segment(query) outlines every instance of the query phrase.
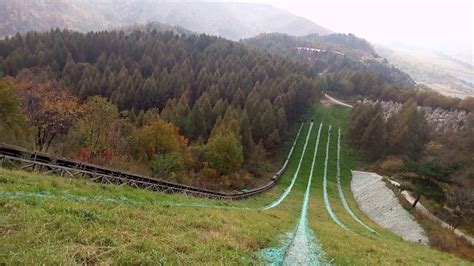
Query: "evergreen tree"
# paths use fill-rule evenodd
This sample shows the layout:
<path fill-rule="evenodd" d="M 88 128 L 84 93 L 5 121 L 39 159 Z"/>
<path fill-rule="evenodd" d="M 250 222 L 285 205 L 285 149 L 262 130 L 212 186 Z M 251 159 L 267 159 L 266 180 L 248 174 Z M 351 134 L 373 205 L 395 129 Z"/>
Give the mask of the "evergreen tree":
<path fill-rule="evenodd" d="M 199 107 L 195 106 L 190 113 L 188 118 L 190 135 L 192 136 L 192 139 L 196 139 L 204 137 L 206 137 L 207 133 L 207 128 L 206 121 L 204 117 L 203 113 Z"/>
<path fill-rule="evenodd" d="M 385 123 L 382 111 L 379 109 L 371 120 L 364 132 L 361 138 L 361 148 L 367 160 L 371 161 L 381 160 L 384 156 L 387 148 L 387 143 L 385 127 Z"/>
<path fill-rule="evenodd" d="M 393 131 L 389 133 L 391 142 L 390 145 L 391 151 L 395 154 L 405 155 L 412 159 L 416 159 L 423 150 L 425 145 L 428 141 L 427 124 L 423 113 L 417 109 L 416 101 L 410 100 L 404 104 L 398 114 L 396 119 L 398 122 L 396 126 L 392 127 Z"/>

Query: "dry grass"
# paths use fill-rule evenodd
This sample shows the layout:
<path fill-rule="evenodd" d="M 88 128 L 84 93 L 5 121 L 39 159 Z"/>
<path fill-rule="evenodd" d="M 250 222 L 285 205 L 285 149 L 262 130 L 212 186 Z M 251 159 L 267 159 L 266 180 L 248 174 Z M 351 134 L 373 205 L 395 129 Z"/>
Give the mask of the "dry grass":
<path fill-rule="evenodd" d="M 443 227 L 438 223 L 433 221 L 414 209 L 409 202 L 406 201 L 400 193 L 398 189 L 392 186 L 392 190 L 393 189 L 403 207 L 411 213 L 421 225 L 425 231 L 429 239 L 431 246 L 436 249 L 445 252 L 447 252 L 461 258 L 465 259 L 469 261 L 474 262 L 474 246 L 469 243 L 465 238 L 455 235 L 453 231 Z"/>
<path fill-rule="evenodd" d="M 416 219 L 420 222 L 425 230 L 429 238 L 431 246 L 441 251 L 448 252 L 457 256 L 464 259 L 474 262 L 474 247 L 465 239 L 454 234 L 453 231 L 443 227 L 435 223 L 428 218 L 421 214 L 417 212 L 413 215 L 415 215 Z"/>

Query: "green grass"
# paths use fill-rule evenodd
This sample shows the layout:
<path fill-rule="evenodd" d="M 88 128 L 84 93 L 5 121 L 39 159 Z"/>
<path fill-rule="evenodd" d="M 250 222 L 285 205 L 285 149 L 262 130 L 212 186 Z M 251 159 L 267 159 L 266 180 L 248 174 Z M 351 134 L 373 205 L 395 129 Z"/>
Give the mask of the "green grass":
<path fill-rule="evenodd" d="M 247 200 L 232 202 L 192 198 L 182 195 L 170 195 L 125 187 L 97 184 L 86 181 L 7 170 L 0 170 L 0 192 L 48 193 L 42 197 L 23 196 L 13 197 L 0 196 L 0 264 L 74 264 L 78 263 L 121 264 L 247 264 L 263 263 L 258 255 L 261 249 L 280 246 L 284 237 L 295 228 L 298 218 L 311 164 L 319 121 L 324 122 L 312 186 L 309 208 L 309 224 L 322 245 L 328 260 L 335 264 L 459 264 L 464 262 L 448 254 L 404 241 L 373 223 L 359 210 L 350 192 L 350 169 L 355 167 L 355 160 L 347 154 L 347 149 L 342 149 L 341 177 L 345 195 L 352 210 L 367 224 L 380 232 L 381 237 L 370 233 L 347 214 L 339 199 L 335 177 L 337 137 L 335 129 L 331 138 L 328 172 L 328 189 L 331 206 L 340 220 L 357 234 L 352 234 L 343 230 L 331 220 L 323 204 L 322 191 L 322 175 L 327 135 L 327 125 L 344 128 L 349 109 L 337 106 L 325 107 L 316 106 L 313 111 L 315 123 L 299 176 L 292 191 L 280 205 L 268 211 L 186 207 L 172 206 L 176 203 L 260 208 L 276 199 L 289 184 L 298 162 L 309 125 L 304 125 L 288 169 L 274 188 L 267 193 Z"/>

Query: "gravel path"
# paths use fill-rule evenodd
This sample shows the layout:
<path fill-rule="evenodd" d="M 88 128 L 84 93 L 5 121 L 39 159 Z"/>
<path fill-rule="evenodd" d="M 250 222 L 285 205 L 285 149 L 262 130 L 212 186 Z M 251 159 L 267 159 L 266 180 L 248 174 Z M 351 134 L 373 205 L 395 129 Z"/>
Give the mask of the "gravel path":
<path fill-rule="evenodd" d="M 428 245 L 429 241 L 423 229 L 414 219 L 409 212 L 402 207 L 394 193 L 388 188 L 382 180 L 382 177 L 374 173 L 352 171 L 353 177 L 351 183 L 351 189 L 360 208 L 367 216 L 381 226 L 400 236 L 405 240 Z"/>
<path fill-rule="evenodd" d="M 418 202 L 415 208 L 419 211 L 424 215 L 430 219 L 441 224 L 442 227 L 452 230 L 452 226 L 442 220 L 429 212 L 429 210 L 425 207 L 419 202 Z M 453 231 L 455 235 L 456 235 L 464 238 L 473 245 L 474 245 L 474 238 L 457 229 Z M 401 193 L 407 201 L 411 204 L 413 204 L 415 200 L 413 196 L 407 191 L 402 191 Z"/>

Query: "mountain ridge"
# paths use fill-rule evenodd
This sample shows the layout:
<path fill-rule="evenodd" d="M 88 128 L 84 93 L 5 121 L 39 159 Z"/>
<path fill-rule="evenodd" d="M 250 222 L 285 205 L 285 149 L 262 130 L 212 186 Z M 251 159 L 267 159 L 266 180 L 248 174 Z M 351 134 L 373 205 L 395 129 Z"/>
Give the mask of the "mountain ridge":
<path fill-rule="evenodd" d="M 388 83 L 403 87 L 413 88 L 417 85 L 412 78 L 406 73 L 395 67 L 379 55 L 371 43 L 352 34 L 347 34 L 335 33 L 321 36 L 316 34 L 312 34 L 304 36 L 293 36 L 281 33 L 273 33 L 269 34 L 261 34 L 252 38 L 244 39 L 241 42 L 249 46 L 265 50 L 273 54 L 279 54 L 302 61 L 307 62 L 314 66 L 319 73 L 334 72 L 351 69 L 368 70 L 375 73 Z"/>
<path fill-rule="evenodd" d="M 266 32 L 280 32 L 295 35 L 306 35 L 312 33 L 329 34 L 331 31 L 309 20 L 271 6 L 262 4 L 237 3 L 199 2 L 182 3 L 144 0 L 122 0 L 118 1 L 106 0 L 101 1 L 93 0 L 81 0 L 77 1 L 67 0 L 40 0 L 32 2 L 25 0 L 14 1 L 0 0 L 0 6 L 5 7 L 0 12 L 0 36 L 11 36 L 17 33 L 24 33 L 28 31 L 46 31 L 52 28 L 64 28 L 81 31 L 109 30 L 135 24 L 145 24 L 151 22 L 157 22 L 174 26 L 178 25 L 193 31 L 216 35 L 233 40 L 248 38 Z"/>

